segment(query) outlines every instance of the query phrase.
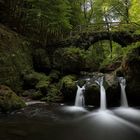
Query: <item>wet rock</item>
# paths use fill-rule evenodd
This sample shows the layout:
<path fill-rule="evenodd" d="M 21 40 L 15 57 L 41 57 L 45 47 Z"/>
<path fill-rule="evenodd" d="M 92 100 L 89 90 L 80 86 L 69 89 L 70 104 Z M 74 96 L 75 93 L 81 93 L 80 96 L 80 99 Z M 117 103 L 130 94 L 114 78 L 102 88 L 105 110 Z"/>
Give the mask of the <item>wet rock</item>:
<path fill-rule="evenodd" d="M 120 91 L 121 93 L 120 86 L 118 81 L 118 77 L 117 79 L 115 72 L 113 72 L 109 74 L 105 74 L 105 83 L 106 81 L 105 87 L 106 91 L 107 103 L 108 107 L 113 107 L 120 106 Z"/>
<path fill-rule="evenodd" d="M 100 103 L 100 89 L 99 85 L 95 84 L 93 84 L 91 85 L 86 87 L 85 94 L 84 92 L 85 98 L 85 104 L 88 105 L 92 105 L 96 107 L 99 107 Z"/>
<path fill-rule="evenodd" d="M 128 99 L 129 106 L 130 105 L 135 106 L 139 106 L 140 104 L 140 76 L 140 43 L 135 44 L 138 46 L 137 48 L 133 49 L 133 51 L 127 55 L 127 56 L 124 60 L 122 64 L 122 71 L 125 77 L 126 77 L 127 83 L 126 91 Z"/>
<path fill-rule="evenodd" d="M 97 84 L 96 80 L 98 81 L 99 78 L 103 76 L 104 78 L 103 85 L 106 91 L 107 100 L 107 104 L 109 107 L 114 106 L 119 106 L 120 104 L 120 87 L 116 76 L 115 73 L 106 74 L 98 73 L 93 73 L 93 77 L 91 78 L 90 79 L 86 84 L 87 85 L 86 88 L 84 95 L 85 95 L 85 99 L 86 105 L 92 105 L 96 107 L 99 107 L 100 103 L 100 88 L 99 84 Z"/>
<path fill-rule="evenodd" d="M 76 82 L 77 78 L 73 75 L 66 75 L 68 76 L 64 76 L 61 80 L 60 82 L 61 86 L 61 91 L 64 97 L 64 100 L 67 101 L 74 101 L 75 99 L 77 88 L 77 83 Z"/>

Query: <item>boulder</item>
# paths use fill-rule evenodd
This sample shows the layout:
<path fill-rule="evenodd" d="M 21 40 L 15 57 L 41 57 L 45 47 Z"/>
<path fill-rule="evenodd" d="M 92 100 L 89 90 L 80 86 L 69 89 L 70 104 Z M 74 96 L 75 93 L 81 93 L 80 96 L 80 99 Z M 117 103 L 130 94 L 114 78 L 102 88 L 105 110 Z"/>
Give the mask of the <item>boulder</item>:
<path fill-rule="evenodd" d="M 138 47 L 134 49 L 133 50 L 133 51 L 128 54 L 124 60 L 122 64 L 122 71 L 127 81 L 126 94 L 127 92 L 128 102 L 130 106 L 139 106 L 140 104 L 140 76 L 140 43 L 137 43 Z"/>
<path fill-rule="evenodd" d="M 91 80 L 88 82 L 87 83 L 86 89 L 84 95 L 85 95 L 85 99 L 86 105 L 92 105 L 96 107 L 99 107 L 100 103 L 100 86 L 94 81 L 99 79 L 97 78 L 104 76 L 104 80 L 103 85 L 106 91 L 106 93 L 107 103 L 108 107 L 119 106 L 120 104 L 120 87 L 116 76 L 115 73 L 106 74 L 98 73 L 93 73 L 93 77 L 89 79 Z"/>
<path fill-rule="evenodd" d="M 99 107 L 100 103 L 100 89 L 99 85 L 95 84 L 93 84 L 91 85 L 86 87 L 85 94 L 84 92 L 85 98 L 85 104 L 88 105 L 92 105 L 96 107 Z"/>
<path fill-rule="evenodd" d="M 25 103 L 21 98 L 17 96 L 15 92 L 12 91 L 9 87 L 2 85 L 0 85 L 0 110 L 4 112 L 11 111 L 25 107 Z"/>
<path fill-rule="evenodd" d="M 68 75 L 64 76 L 60 81 L 61 89 L 61 91 L 64 97 L 64 101 L 74 101 L 75 99 L 77 88 L 76 80 L 77 80 L 76 76 L 72 75 Z"/>

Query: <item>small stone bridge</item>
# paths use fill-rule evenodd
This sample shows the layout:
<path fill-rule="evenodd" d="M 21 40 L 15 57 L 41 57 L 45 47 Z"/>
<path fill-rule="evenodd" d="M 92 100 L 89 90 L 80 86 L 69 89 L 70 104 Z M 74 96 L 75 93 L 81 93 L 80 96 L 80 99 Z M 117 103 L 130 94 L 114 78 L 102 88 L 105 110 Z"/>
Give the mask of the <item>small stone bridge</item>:
<path fill-rule="evenodd" d="M 56 43 L 51 46 L 52 47 L 56 49 L 58 48 L 62 48 L 72 46 L 80 47 L 86 49 L 87 49 L 93 44 L 99 41 L 104 40 L 108 40 L 113 41 L 119 44 L 123 47 L 127 47 L 126 46 L 138 41 L 140 41 L 140 34 L 135 34 L 135 31 L 140 30 L 140 25 L 135 23 L 124 24 L 124 23 L 117 22 L 113 22 L 111 23 L 106 24 L 104 23 L 95 24 L 85 25 L 79 26 L 71 31 L 70 34 L 67 39 L 65 39 L 62 41 Z"/>

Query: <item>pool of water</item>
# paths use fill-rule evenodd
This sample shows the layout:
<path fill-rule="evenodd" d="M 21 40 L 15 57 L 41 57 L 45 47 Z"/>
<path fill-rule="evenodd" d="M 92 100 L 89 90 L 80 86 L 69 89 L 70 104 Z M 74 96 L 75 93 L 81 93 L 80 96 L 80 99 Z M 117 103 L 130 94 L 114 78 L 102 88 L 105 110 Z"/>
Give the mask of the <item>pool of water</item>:
<path fill-rule="evenodd" d="M 88 111 L 85 109 L 79 107 L 61 106 L 54 107 L 38 106 L 33 106 L 26 109 L 6 115 L 0 115 L 0 140 L 140 140 L 140 110 L 131 108 L 117 108 L 110 110 L 101 111 L 97 110 L 92 111 Z"/>

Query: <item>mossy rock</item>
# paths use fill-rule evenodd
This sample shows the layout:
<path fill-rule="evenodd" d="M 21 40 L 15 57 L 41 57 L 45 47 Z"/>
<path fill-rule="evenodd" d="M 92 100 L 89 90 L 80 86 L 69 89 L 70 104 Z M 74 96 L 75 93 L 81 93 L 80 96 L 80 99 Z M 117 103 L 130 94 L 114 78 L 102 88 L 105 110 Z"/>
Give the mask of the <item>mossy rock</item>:
<path fill-rule="evenodd" d="M 11 111 L 25 107 L 25 103 L 21 98 L 17 96 L 15 92 L 12 91 L 9 87 L 2 85 L 0 85 L 0 107 L 1 111 L 5 112 L 10 111 Z"/>
<path fill-rule="evenodd" d="M 140 43 L 136 43 L 136 45 L 134 49 L 130 52 L 129 53 L 125 58 L 122 64 L 122 67 L 121 68 L 125 77 L 127 82 L 126 91 L 128 99 L 129 106 L 130 105 L 135 106 L 139 106 L 140 104 L 140 76 Z"/>
<path fill-rule="evenodd" d="M 86 80 L 84 79 L 80 79 L 82 80 L 78 80 L 77 84 L 81 87 L 85 85 L 86 84 Z"/>
<path fill-rule="evenodd" d="M 96 107 L 99 107 L 100 103 L 100 88 L 97 84 L 93 84 L 91 85 L 86 87 L 85 94 L 84 92 L 85 98 L 85 104 L 88 105 L 92 105 Z"/>
<path fill-rule="evenodd" d="M 60 81 L 61 85 L 61 91 L 63 94 L 65 100 L 67 101 L 71 101 L 75 99 L 75 97 L 77 89 L 77 85 L 76 80 L 77 80 L 76 76 L 72 75 L 66 75 L 68 76 L 64 76 Z"/>

